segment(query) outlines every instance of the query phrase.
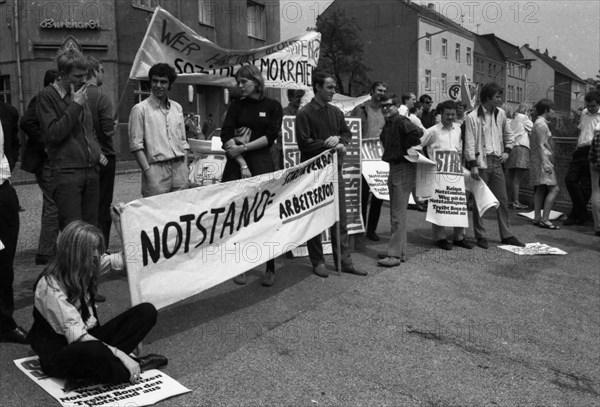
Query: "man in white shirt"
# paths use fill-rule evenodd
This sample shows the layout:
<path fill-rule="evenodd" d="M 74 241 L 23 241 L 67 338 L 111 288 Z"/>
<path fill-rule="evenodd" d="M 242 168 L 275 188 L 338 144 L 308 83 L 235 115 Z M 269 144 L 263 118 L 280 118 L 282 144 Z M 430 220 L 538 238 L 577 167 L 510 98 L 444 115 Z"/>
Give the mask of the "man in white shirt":
<path fill-rule="evenodd" d="M 14 278 L 13 260 L 15 256 L 20 224 L 19 217 L 19 204 L 17 194 L 10 181 L 11 173 L 9 162 L 5 153 L 5 148 L 11 144 L 6 140 L 0 122 L 0 243 L 0 342 L 9 342 L 27 344 L 27 332 L 17 325 L 13 318 L 14 304 L 13 282 Z"/>
<path fill-rule="evenodd" d="M 401 115 L 408 117 L 410 109 L 413 108 L 414 105 L 416 101 L 416 96 L 413 92 L 408 95 L 402 95 L 401 98 L 401 105 L 398 109 L 398 113 Z"/>
<path fill-rule="evenodd" d="M 509 224 L 508 201 L 505 179 L 502 165 L 507 159 L 514 144 L 514 135 L 507 120 L 505 112 L 498 107 L 502 104 L 502 88 L 494 83 L 488 83 L 481 88 L 480 97 L 482 105 L 468 114 L 465 124 L 465 141 L 464 156 L 472 176 L 476 180 L 482 179 L 488 186 L 499 202 L 497 210 L 498 225 L 502 244 L 512 245 L 524 247 L 525 245 L 512 235 Z M 476 205 L 473 205 L 473 227 L 478 246 L 484 249 L 488 248 L 489 244 L 485 236 L 486 232 L 483 220 L 478 211 Z"/>
<path fill-rule="evenodd" d="M 586 109 L 583 110 L 578 128 L 580 133 L 577 142 L 577 147 L 573 154 L 565 179 L 565 183 L 572 202 L 572 208 L 567 218 L 563 223 L 565 225 L 584 224 L 590 216 L 586 208 L 591 196 L 590 179 L 590 170 L 588 157 L 594 133 L 594 129 L 600 122 L 600 92 L 596 90 L 592 90 L 585 95 Z"/>

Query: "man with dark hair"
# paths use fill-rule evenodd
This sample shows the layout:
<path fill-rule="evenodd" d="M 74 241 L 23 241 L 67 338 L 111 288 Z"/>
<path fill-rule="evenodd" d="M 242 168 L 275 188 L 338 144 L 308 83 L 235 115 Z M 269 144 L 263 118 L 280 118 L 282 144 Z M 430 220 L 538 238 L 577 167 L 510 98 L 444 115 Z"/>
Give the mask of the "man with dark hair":
<path fill-rule="evenodd" d="M 97 226 L 98 216 L 99 186 L 98 167 L 99 163 L 106 160 L 101 155 L 100 147 L 94 133 L 92 116 L 87 100 L 87 88 L 86 79 L 88 71 L 88 60 L 84 55 L 74 49 L 60 50 L 57 60 L 58 80 L 41 91 L 37 98 L 36 109 L 48 155 L 52 178 L 55 183 L 53 196 L 58 209 L 59 225 L 61 231 L 68 223 L 79 219 Z"/>
<path fill-rule="evenodd" d="M 339 257 L 341 261 L 341 271 L 348 273 L 364 276 L 367 272 L 355 269 L 352 262 L 347 229 L 347 218 L 345 202 L 345 188 L 342 176 L 342 160 L 351 139 L 351 133 L 345 122 L 344 116 L 341 110 L 330 104 L 336 89 L 336 82 L 332 75 L 322 72 L 315 72 L 313 76 L 312 84 L 315 96 L 309 103 L 299 110 L 296 116 L 295 127 L 298 146 L 301 154 L 301 160 L 306 161 L 330 149 L 336 149 L 339 157 L 338 168 L 339 211 L 340 215 L 339 226 L 341 236 L 337 236 L 335 224 L 331 229 L 333 253 L 337 268 Z M 314 237 L 308 240 L 307 246 L 314 273 L 319 276 L 325 278 L 329 276 L 325 266 L 320 232 Z M 338 253 L 337 246 L 338 238 L 340 242 L 341 253 Z"/>
<path fill-rule="evenodd" d="M 408 117 L 410 109 L 414 106 L 414 104 L 416 101 L 416 96 L 415 94 L 411 92 L 410 94 L 406 94 L 401 96 L 401 105 L 398 110 L 398 114 Z"/>
<path fill-rule="evenodd" d="M 364 102 L 353 109 L 350 116 L 361 119 L 362 140 L 378 139 L 385 123 L 385 119 L 380 108 L 380 102 L 387 89 L 386 85 L 381 82 L 374 82 L 371 87 L 370 95 L 371 99 Z M 366 237 L 371 240 L 378 241 L 379 237 L 376 233 L 377 226 L 383 201 L 377 198 L 371 193 L 368 185 L 364 177 L 362 177 L 361 194 L 362 215 L 363 220 L 366 224 Z M 371 205 L 368 218 L 367 217 L 367 209 L 370 195 L 371 199 Z"/>
<path fill-rule="evenodd" d="M 14 272 L 13 263 L 16 251 L 20 223 L 19 218 L 19 206 L 17 194 L 10 181 L 11 175 L 11 164 L 8 157 L 14 157 L 14 146 L 17 141 L 16 133 L 5 134 L 3 130 L 3 123 L 0 118 L 0 342 L 9 342 L 27 344 L 27 332 L 18 327 L 13 317 L 14 307 L 14 294 L 13 290 Z"/>
<path fill-rule="evenodd" d="M 35 265 L 45 265 L 55 256 L 57 236 L 59 232 L 58 209 L 54 200 L 54 183 L 52 177 L 42 133 L 36 110 L 37 94 L 31 100 L 26 111 L 20 121 L 20 127 L 27 136 L 27 140 L 23 154 L 21 165 L 22 170 L 35 174 L 37 183 L 42 192 L 42 207 L 41 226 L 37 252 L 35 258 Z M 44 77 L 44 88 L 56 81 L 59 73 L 55 70 L 47 70 Z"/>
<path fill-rule="evenodd" d="M 99 186 L 100 194 L 98 214 L 98 219 L 99 227 L 102 232 L 105 242 L 105 247 L 108 248 L 109 242 L 112 219 L 110 211 L 114 190 L 114 184 L 116 169 L 116 161 L 115 150 L 113 144 L 114 129 L 113 108 L 112 103 L 107 95 L 102 92 L 99 88 L 102 86 L 104 77 L 104 69 L 102 64 L 96 57 L 88 57 L 89 63 L 89 67 L 87 79 L 88 86 L 88 101 L 92 115 L 94 130 L 101 148 L 102 154 L 106 159 L 106 164 L 100 166 L 99 177 Z"/>
<path fill-rule="evenodd" d="M 423 112 L 421 117 L 421 121 L 425 129 L 434 126 L 436 123 L 436 112 L 432 109 L 433 103 L 432 98 L 428 94 L 424 94 L 420 96 L 419 100 L 423 105 Z"/>
<path fill-rule="evenodd" d="M 130 149 L 142 171 L 142 196 L 147 197 L 184 189 L 188 188 L 188 180 L 189 172 L 186 159 L 189 146 L 186 139 L 182 108 L 180 104 L 168 98 L 168 94 L 177 76 L 175 69 L 167 64 L 161 63 L 151 66 L 148 75 L 151 85 L 151 94 L 148 98 L 134 106 L 131 112 L 129 120 L 129 141 Z"/>
<path fill-rule="evenodd" d="M 476 180 L 482 179 L 488 186 L 499 202 L 497 213 L 499 230 L 502 243 L 512 245 L 524 247 L 525 245 L 515 238 L 510 230 L 508 210 L 508 202 L 505 179 L 502 165 L 507 159 L 514 144 L 514 135 L 503 110 L 498 107 L 502 104 L 502 88 L 494 83 L 488 83 L 483 86 L 480 93 L 481 106 L 467 115 L 465 126 L 465 139 L 464 156 L 472 176 Z M 473 227 L 478 246 L 484 249 L 488 248 L 489 244 L 485 236 L 486 231 L 483 220 L 478 212 L 477 205 L 473 205 Z"/>
<path fill-rule="evenodd" d="M 590 171 L 589 154 L 594 133 L 594 129 L 600 122 L 600 91 L 596 90 L 592 90 L 585 95 L 586 107 L 581 114 L 580 123 L 578 127 L 579 133 L 576 149 L 573 153 L 565 179 L 565 183 L 572 202 L 572 208 L 567 218 L 563 223 L 565 225 L 584 224 L 589 217 L 587 206 L 591 196 L 590 180 L 591 176 Z"/>
<path fill-rule="evenodd" d="M 407 236 L 406 223 L 407 207 L 410 195 L 416 184 L 416 164 L 410 162 L 404 157 L 410 148 L 420 144 L 420 133 L 418 128 L 405 116 L 398 114 L 398 99 L 392 95 L 381 101 L 381 105 L 386 122 L 381 135 L 381 139 L 384 150 L 382 160 L 390 164 L 388 183 L 390 202 L 390 211 L 391 233 L 386 257 L 378 261 L 378 265 L 386 267 L 398 266 L 407 260 Z"/>

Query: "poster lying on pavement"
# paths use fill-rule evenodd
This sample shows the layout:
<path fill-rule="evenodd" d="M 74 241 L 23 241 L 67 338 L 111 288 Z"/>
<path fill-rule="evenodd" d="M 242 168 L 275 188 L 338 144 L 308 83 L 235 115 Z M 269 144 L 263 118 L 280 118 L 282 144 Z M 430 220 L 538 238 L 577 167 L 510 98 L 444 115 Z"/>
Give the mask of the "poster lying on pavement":
<path fill-rule="evenodd" d="M 40 366 L 38 356 L 23 358 L 14 361 L 15 365 L 26 375 L 54 398 L 64 407 L 89 406 L 148 406 L 171 397 L 187 393 L 191 391 L 161 371 L 154 369 L 146 371 L 141 374 L 140 379 L 137 383 L 125 383 L 113 385 L 96 384 L 77 388 L 70 391 L 64 391 L 65 380 L 50 377 L 44 374 Z"/>
<path fill-rule="evenodd" d="M 296 247 L 334 224 L 338 216 L 337 195 L 337 154 L 330 150 L 314 158 L 288 169 L 234 181 L 209 185 L 136 200 L 125 205 L 121 217 L 121 227 L 132 305 L 147 302 L 161 308 L 204 291 L 268 261 Z"/>
<path fill-rule="evenodd" d="M 566 252 L 558 248 L 552 247 L 548 245 L 537 242 L 535 243 L 527 243 L 526 247 L 522 247 L 510 245 L 503 245 L 497 246 L 501 249 L 509 251 L 519 255 L 566 255 Z"/>

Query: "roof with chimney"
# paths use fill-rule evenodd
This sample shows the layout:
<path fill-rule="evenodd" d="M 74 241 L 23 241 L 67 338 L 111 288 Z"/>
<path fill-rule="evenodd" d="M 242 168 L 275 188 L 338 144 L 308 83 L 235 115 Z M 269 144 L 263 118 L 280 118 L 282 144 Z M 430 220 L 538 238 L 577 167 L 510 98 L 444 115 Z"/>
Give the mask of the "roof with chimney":
<path fill-rule="evenodd" d="M 544 62 L 557 72 L 570 78 L 580 82 L 585 83 L 585 81 L 583 80 L 569 69 L 557 60 L 555 56 L 550 56 L 547 48 L 543 54 L 539 50 L 535 50 L 529 47 L 529 44 L 523 45 L 536 56 L 536 57 Z"/>
<path fill-rule="evenodd" d="M 429 3 L 426 5 L 422 5 L 413 3 L 412 1 L 404 0 L 403 3 L 417 12 L 419 15 L 434 21 L 440 22 L 449 27 L 454 31 L 458 32 L 464 35 L 469 38 L 474 38 L 474 33 L 468 30 L 442 14 L 435 10 L 435 3 Z"/>
<path fill-rule="evenodd" d="M 518 46 L 512 44 L 498 37 L 494 34 L 486 34 L 480 36 L 489 40 L 495 46 L 502 57 L 503 60 L 510 60 L 518 62 L 524 58 Z"/>

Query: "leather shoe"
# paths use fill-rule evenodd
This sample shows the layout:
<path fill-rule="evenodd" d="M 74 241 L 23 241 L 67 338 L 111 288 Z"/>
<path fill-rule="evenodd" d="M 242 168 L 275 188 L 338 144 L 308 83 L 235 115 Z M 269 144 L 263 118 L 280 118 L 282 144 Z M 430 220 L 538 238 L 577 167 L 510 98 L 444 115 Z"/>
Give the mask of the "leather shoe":
<path fill-rule="evenodd" d="M 342 272 L 356 275 L 361 276 L 365 276 L 369 273 L 368 272 L 360 270 L 358 270 L 352 266 L 348 268 L 342 268 Z"/>
<path fill-rule="evenodd" d="M 317 266 L 313 267 L 313 273 L 320 277 L 324 278 L 328 278 L 329 274 L 324 265 L 325 264 L 318 264 Z"/>
<path fill-rule="evenodd" d="M 489 244 L 486 238 L 478 238 L 476 243 L 478 247 L 485 249 L 487 249 L 489 248 Z"/>
<path fill-rule="evenodd" d="M 367 233 L 366 237 L 370 240 L 375 241 L 379 241 L 380 239 L 378 235 L 374 232 L 367 232 Z"/>
<path fill-rule="evenodd" d="M 138 358 L 138 362 L 140 366 L 141 372 L 153 369 L 157 369 L 166 366 L 168 363 L 168 359 L 162 355 L 154 354 L 149 354 Z"/>
<path fill-rule="evenodd" d="M 470 242 L 465 239 L 467 238 L 464 238 L 460 240 L 453 240 L 453 245 L 459 247 L 466 249 L 473 249 L 474 245 Z"/>
<path fill-rule="evenodd" d="M 233 278 L 233 282 L 236 284 L 241 285 L 245 285 L 247 281 L 246 278 L 246 273 L 243 273 Z"/>
<path fill-rule="evenodd" d="M 18 327 L 10 331 L 0 334 L 0 342 L 8 342 L 22 344 L 28 344 L 27 333 L 25 330 L 20 327 Z"/>
<path fill-rule="evenodd" d="M 106 297 L 98 293 L 96 293 L 94 298 L 95 302 L 101 303 L 99 302 L 104 302 L 106 301 Z"/>
<path fill-rule="evenodd" d="M 522 243 L 516 238 L 513 236 L 511 236 L 511 237 L 503 239 L 501 239 L 501 242 L 504 244 L 516 246 L 521 247 L 525 247 L 526 245 Z"/>
<path fill-rule="evenodd" d="M 378 261 L 377 263 L 379 266 L 388 267 L 392 267 L 399 266 L 401 263 L 401 259 L 397 257 L 389 256 L 385 258 Z"/>
<path fill-rule="evenodd" d="M 262 285 L 268 287 L 272 286 L 274 283 L 274 271 L 270 270 L 267 270 L 263 276 L 263 277 L 261 281 Z"/>
<path fill-rule="evenodd" d="M 444 250 L 452 250 L 452 246 L 448 240 L 444 239 L 441 239 L 436 242 L 436 246 Z"/>
<path fill-rule="evenodd" d="M 379 259 L 385 259 L 388 257 L 396 257 L 394 256 L 388 256 L 387 252 L 380 252 L 376 254 Z M 400 261 L 404 263 L 407 259 L 406 256 L 401 256 L 400 259 Z"/>

